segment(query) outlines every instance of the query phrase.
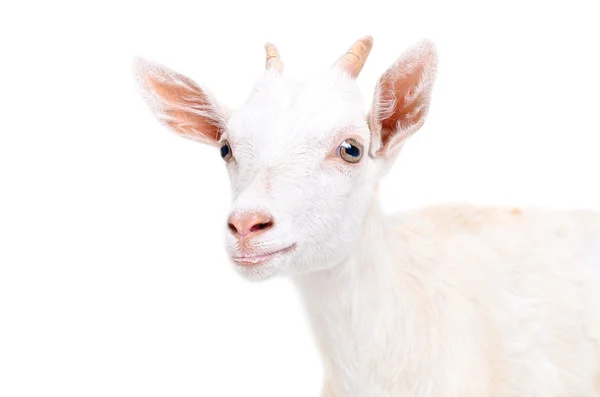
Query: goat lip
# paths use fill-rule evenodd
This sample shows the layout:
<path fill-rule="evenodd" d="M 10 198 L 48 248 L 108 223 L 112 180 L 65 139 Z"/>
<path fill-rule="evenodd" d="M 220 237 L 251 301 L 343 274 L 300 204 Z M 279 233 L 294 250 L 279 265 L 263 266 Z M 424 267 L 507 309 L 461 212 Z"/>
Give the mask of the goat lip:
<path fill-rule="evenodd" d="M 243 266 L 252 266 L 261 264 L 269 260 L 278 255 L 284 254 L 294 249 L 296 245 L 295 243 L 282 249 L 263 254 L 250 256 L 249 255 L 239 256 L 231 256 L 232 260 L 237 264 Z"/>

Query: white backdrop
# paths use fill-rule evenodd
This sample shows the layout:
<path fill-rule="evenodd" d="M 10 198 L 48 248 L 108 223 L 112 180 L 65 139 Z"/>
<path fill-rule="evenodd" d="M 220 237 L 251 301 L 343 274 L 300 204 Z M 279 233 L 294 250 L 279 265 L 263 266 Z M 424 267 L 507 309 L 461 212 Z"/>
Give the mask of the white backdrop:
<path fill-rule="evenodd" d="M 264 66 L 263 42 L 272 40 L 280 49 L 288 74 L 302 79 L 329 65 L 357 39 L 366 34 L 374 35 L 375 47 L 358 81 L 369 99 L 377 77 L 410 45 L 425 36 L 436 42 L 441 62 L 428 122 L 410 142 L 381 189 L 385 209 L 392 211 L 446 201 L 469 201 L 477 203 L 600 208 L 600 120 L 600 31 L 598 2 L 494 2 L 365 1 L 358 5 L 345 1 L 215 1 L 114 2 L 24 2 L 0 7 L 0 396 L 287 396 L 318 396 L 322 368 L 292 284 L 280 278 L 257 285 L 240 279 L 227 262 L 223 240 L 230 192 L 225 170 L 217 151 L 171 135 L 154 120 L 134 90 L 130 64 L 135 53 L 155 59 L 205 84 L 231 108 L 243 102 Z"/>

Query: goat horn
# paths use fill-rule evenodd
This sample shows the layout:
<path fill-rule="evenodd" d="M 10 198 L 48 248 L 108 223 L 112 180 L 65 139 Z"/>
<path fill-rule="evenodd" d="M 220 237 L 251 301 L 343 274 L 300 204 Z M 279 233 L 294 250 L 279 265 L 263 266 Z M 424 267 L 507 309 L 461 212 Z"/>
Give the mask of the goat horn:
<path fill-rule="evenodd" d="M 277 71 L 281 74 L 283 71 L 283 64 L 281 60 L 279 52 L 275 46 L 270 43 L 265 43 L 266 57 L 266 70 L 273 70 Z"/>
<path fill-rule="evenodd" d="M 370 36 L 365 36 L 352 45 L 346 53 L 336 62 L 336 66 L 346 71 L 353 78 L 357 77 L 362 69 L 371 50 L 373 43 L 373 38 Z"/>

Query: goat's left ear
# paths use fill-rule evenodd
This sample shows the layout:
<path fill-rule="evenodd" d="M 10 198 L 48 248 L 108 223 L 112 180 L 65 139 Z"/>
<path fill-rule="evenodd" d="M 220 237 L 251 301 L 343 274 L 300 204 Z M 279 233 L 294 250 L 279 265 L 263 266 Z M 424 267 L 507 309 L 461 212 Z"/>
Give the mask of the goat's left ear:
<path fill-rule="evenodd" d="M 430 41 L 423 41 L 404 53 L 385 73 L 380 79 L 376 87 L 374 98 L 368 121 L 372 135 L 370 152 L 373 157 L 391 162 L 398 153 L 406 139 L 417 131 L 424 123 L 429 107 L 432 88 L 435 78 L 437 62 L 435 47 Z"/>

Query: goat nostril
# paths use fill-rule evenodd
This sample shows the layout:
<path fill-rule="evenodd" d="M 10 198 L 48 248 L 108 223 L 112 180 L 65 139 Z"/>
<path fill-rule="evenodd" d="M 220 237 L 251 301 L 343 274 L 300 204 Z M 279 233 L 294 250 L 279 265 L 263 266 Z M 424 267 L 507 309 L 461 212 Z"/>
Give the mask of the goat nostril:
<path fill-rule="evenodd" d="M 260 223 L 253 225 L 251 229 L 250 228 L 250 232 L 255 232 L 261 230 L 267 229 L 273 226 L 273 222 L 271 221 L 269 221 L 265 223 Z"/>
<path fill-rule="evenodd" d="M 228 226 L 229 230 L 235 235 L 238 234 L 238 231 L 236 227 L 230 222 L 229 221 Z"/>

